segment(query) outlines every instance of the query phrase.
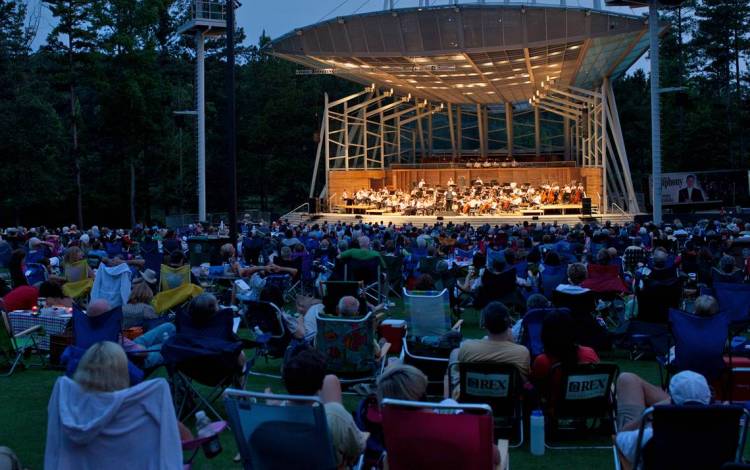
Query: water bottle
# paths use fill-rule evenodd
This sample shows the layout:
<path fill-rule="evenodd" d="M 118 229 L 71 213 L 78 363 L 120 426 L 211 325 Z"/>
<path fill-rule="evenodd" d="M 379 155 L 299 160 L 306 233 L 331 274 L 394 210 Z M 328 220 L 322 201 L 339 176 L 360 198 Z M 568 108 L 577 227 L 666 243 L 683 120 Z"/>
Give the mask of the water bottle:
<path fill-rule="evenodd" d="M 213 432 L 210 426 L 211 423 L 205 412 L 201 410 L 196 413 L 196 427 L 197 433 L 199 438 L 212 437 L 208 441 L 201 445 L 206 456 L 206 457 L 210 459 L 221 453 L 222 448 L 217 434 Z"/>
<path fill-rule="evenodd" d="M 545 449 L 544 439 L 545 439 L 544 423 L 545 419 L 542 410 L 537 409 L 533 411 L 530 420 L 530 450 L 532 455 L 538 455 L 536 456 L 544 455 Z"/>

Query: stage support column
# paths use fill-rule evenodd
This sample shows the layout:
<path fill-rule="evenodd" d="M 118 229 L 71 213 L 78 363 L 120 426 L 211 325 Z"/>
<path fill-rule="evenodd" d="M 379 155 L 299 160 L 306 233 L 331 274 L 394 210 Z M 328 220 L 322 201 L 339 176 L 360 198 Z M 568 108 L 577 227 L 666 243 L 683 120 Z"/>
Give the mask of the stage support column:
<path fill-rule="evenodd" d="M 570 160 L 571 148 L 571 132 L 570 119 L 564 116 L 563 121 L 563 126 L 564 148 L 564 160 Z"/>
<path fill-rule="evenodd" d="M 649 4 L 649 31 L 650 83 L 651 117 L 652 173 L 653 223 L 660 224 L 662 220 L 661 152 L 660 97 L 659 92 L 660 82 L 659 59 L 659 27 L 658 22 L 659 18 L 656 0 L 652 0 Z"/>
<path fill-rule="evenodd" d="M 454 123 L 453 114 L 453 106 L 449 103 L 447 107 L 449 133 L 451 145 L 451 161 L 455 163 L 456 157 L 456 144 Z"/>
<path fill-rule="evenodd" d="M 601 146 L 601 158 L 603 186 L 603 201 L 602 199 L 604 213 L 608 213 L 608 200 L 607 177 L 608 168 L 607 149 L 608 138 L 607 125 L 607 113 L 606 111 L 608 106 L 607 99 L 606 88 L 608 85 L 608 79 L 604 77 L 601 88 L 601 137 L 602 141 Z"/>
<path fill-rule="evenodd" d="M 421 109 L 418 104 L 416 111 L 417 117 L 416 121 L 417 125 L 417 130 L 419 139 L 420 147 L 421 158 L 425 158 L 425 150 L 424 131 L 422 122 L 423 118 Z M 413 157 L 416 158 L 416 156 Z"/>
<path fill-rule="evenodd" d="M 477 130 L 478 128 L 479 145 L 480 157 L 485 160 L 486 156 L 485 147 L 484 143 L 485 141 L 485 136 L 484 121 L 482 113 L 482 108 L 481 104 L 476 104 Z"/>
<path fill-rule="evenodd" d="M 401 144 L 401 120 L 400 116 L 396 118 L 396 143 L 397 151 L 398 163 L 402 163 L 401 160 L 402 151 Z"/>
<path fill-rule="evenodd" d="M 348 172 L 349 166 L 349 135 L 348 102 L 346 101 L 344 102 L 343 119 L 343 134 L 344 156 L 345 168 Z"/>
<path fill-rule="evenodd" d="M 381 170 L 385 168 L 385 152 L 386 148 L 385 141 L 385 127 L 384 114 L 382 108 L 379 114 L 380 120 L 380 154 Z"/>
<path fill-rule="evenodd" d="M 324 95 L 324 103 L 325 109 L 324 113 L 325 127 L 325 134 L 321 137 L 324 141 L 325 174 L 325 185 L 326 199 L 328 202 L 330 212 L 330 204 L 332 195 L 330 194 L 329 183 L 330 159 L 330 134 L 329 103 L 329 98 L 327 92 Z"/>
<path fill-rule="evenodd" d="M 483 119 L 483 129 L 484 133 L 483 148 L 485 152 L 485 157 L 487 157 L 489 153 L 489 116 L 488 118 L 489 110 L 487 105 L 482 105 L 483 111 L 482 117 Z"/>
<path fill-rule="evenodd" d="M 460 159 L 462 155 L 462 105 L 458 104 L 456 108 L 456 130 L 457 132 L 456 141 L 457 157 Z"/>
<path fill-rule="evenodd" d="M 513 144 L 514 140 L 513 129 L 513 107 L 510 102 L 506 102 L 505 105 L 506 127 L 507 141 L 508 156 L 511 157 L 513 156 Z"/>
<path fill-rule="evenodd" d="M 534 110 L 534 126 L 535 148 L 535 156 L 539 159 L 541 152 L 541 132 L 540 111 L 539 107 L 535 105 Z"/>
<path fill-rule="evenodd" d="M 428 131 L 428 147 L 427 145 L 428 152 L 428 156 L 432 159 L 434 149 L 433 146 L 433 113 L 428 111 L 427 117 L 428 121 L 427 123 Z"/>

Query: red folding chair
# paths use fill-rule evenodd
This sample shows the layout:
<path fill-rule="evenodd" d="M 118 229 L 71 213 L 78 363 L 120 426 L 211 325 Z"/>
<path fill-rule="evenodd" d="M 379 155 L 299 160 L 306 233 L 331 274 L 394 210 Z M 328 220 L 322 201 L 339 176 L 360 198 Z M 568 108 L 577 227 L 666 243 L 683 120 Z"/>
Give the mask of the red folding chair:
<path fill-rule="evenodd" d="M 484 404 L 472 404 L 444 405 L 432 403 L 384 399 L 382 410 L 382 422 L 387 454 L 388 468 L 392 470 L 409 470 L 417 468 L 429 468 L 433 470 L 465 468 L 470 469 L 490 469 L 495 468 L 493 461 L 493 420 L 491 407 Z M 502 441 L 501 462 L 500 468 L 505 468 L 508 462 L 507 453 L 507 441 Z"/>

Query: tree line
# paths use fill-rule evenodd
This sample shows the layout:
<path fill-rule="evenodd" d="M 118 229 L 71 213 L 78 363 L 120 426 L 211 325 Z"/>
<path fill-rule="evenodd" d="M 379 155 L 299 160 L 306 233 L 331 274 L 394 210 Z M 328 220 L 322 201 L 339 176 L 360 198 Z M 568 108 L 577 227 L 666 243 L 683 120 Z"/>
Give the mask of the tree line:
<path fill-rule="evenodd" d="M 136 222 L 162 222 L 167 214 L 196 213 L 195 118 L 173 112 L 194 109 L 194 52 L 192 38 L 178 36 L 175 29 L 186 20 L 187 0 L 44 0 L 56 24 L 41 46 L 32 51 L 33 32 L 26 27 L 26 3 L 18 0 L 0 0 L 0 224 L 107 224 L 121 227 Z M 662 37 L 662 87 L 682 87 L 682 92 L 663 94 L 663 158 L 665 171 L 740 168 L 748 167 L 748 53 L 750 49 L 750 2 L 746 0 L 702 0 L 689 2 L 662 15 L 670 27 Z M 240 207 L 284 211 L 305 200 L 317 146 L 314 137 L 321 123 L 324 91 L 335 98 L 361 87 L 329 75 L 297 76 L 295 65 L 261 53 L 269 38 L 263 35 L 255 45 L 245 46 L 241 28 L 237 35 L 237 152 Z M 207 179 L 209 212 L 222 212 L 226 206 L 224 122 L 226 68 L 222 38 L 206 42 Z M 649 88 L 647 73 L 638 71 L 614 83 L 631 168 L 637 181 L 650 173 Z"/>

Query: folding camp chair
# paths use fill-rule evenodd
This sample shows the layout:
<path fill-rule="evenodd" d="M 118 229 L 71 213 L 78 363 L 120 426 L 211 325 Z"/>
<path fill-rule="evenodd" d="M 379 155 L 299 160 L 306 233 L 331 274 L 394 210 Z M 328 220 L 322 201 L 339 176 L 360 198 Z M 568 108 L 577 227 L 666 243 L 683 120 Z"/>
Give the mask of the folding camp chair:
<path fill-rule="evenodd" d="M 638 305 L 638 314 L 637 319 L 641 321 L 666 324 L 668 320 L 669 308 L 679 308 L 682 297 L 682 281 L 678 278 L 670 278 L 665 280 L 653 279 L 645 280 L 643 288 L 636 291 L 636 297 Z"/>
<path fill-rule="evenodd" d="M 371 299 L 376 304 L 380 303 L 384 300 L 383 291 L 383 281 L 381 271 L 380 258 L 374 258 L 367 260 L 347 259 L 344 265 L 344 279 L 348 281 L 358 281 L 363 283 L 363 292 L 366 298 Z"/>
<path fill-rule="evenodd" d="M 521 396 L 523 384 L 518 369 L 512 365 L 487 362 L 462 362 L 450 364 L 451 376 L 457 368 L 459 380 L 459 394 L 457 399 L 459 403 L 482 403 L 491 406 L 494 420 L 494 426 L 496 433 L 502 433 L 504 438 L 510 439 L 516 436 L 517 442 L 509 447 L 520 447 L 524 441 L 524 421 L 522 411 L 522 401 Z M 452 390 L 450 396 L 455 396 Z"/>
<path fill-rule="evenodd" d="M 26 269 L 24 273 L 29 286 L 37 286 L 48 279 L 46 267 L 44 265 L 36 263 L 26 263 Z"/>
<path fill-rule="evenodd" d="M 202 408 L 220 420 L 221 416 L 214 407 L 215 401 L 220 397 L 224 390 L 235 383 L 241 383 L 244 373 L 238 362 L 238 358 L 244 344 L 233 335 L 233 310 L 223 309 L 215 313 L 210 319 L 197 320 L 191 317 L 189 310 L 179 312 L 176 319 L 177 334 L 164 343 L 161 350 L 170 379 L 178 417 L 183 420 L 189 417 Z M 208 393 L 200 393 L 203 389 L 195 386 L 196 383 L 208 388 Z"/>
<path fill-rule="evenodd" d="M 540 275 L 540 289 L 542 294 L 548 299 L 552 299 L 553 294 L 558 285 L 565 283 L 567 276 L 567 266 L 563 265 L 551 266 L 545 265 L 543 270 Z"/>
<path fill-rule="evenodd" d="M 451 317 L 448 290 L 423 292 L 410 292 L 403 288 L 404 308 L 406 315 L 407 331 L 402 341 L 401 361 L 418 368 L 428 376 L 428 391 L 432 394 L 442 395 L 443 381 L 449 362 L 449 356 L 452 348 L 445 348 L 435 347 L 425 342 L 425 338 L 429 339 L 431 343 L 435 343 L 445 334 L 453 330 L 460 331 L 461 319 L 451 328 Z"/>
<path fill-rule="evenodd" d="M 493 426 L 492 409 L 487 404 L 470 404 L 444 405 L 432 403 L 384 399 L 382 406 L 382 421 L 386 447 L 388 468 L 392 470 L 409 470 L 417 468 L 427 468 L 441 470 L 465 468 L 470 469 L 493 469 Z M 506 468 L 508 463 L 506 443 L 498 442 L 501 456 L 501 468 Z"/>
<path fill-rule="evenodd" d="M 387 264 L 386 273 L 388 289 L 388 295 L 392 294 L 401 299 L 401 295 L 400 291 L 403 286 L 404 279 L 403 278 L 403 272 L 404 256 L 384 256 L 383 258 Z"/>
<path fill-rule="evenodd" d="M 349 296 L 360 299 L 360 313 L 364 316 L 367 312 L 367 307 L 362 295 L 363 286 L 362 282 L 356 281 L 327 281 L 323 284 L 324 288 L 323 304 L 325 312 L 331 315 L 336 314 L 337 304 L 342 297 Z"/>
<path fill-rule="evenodd" d="M 454 255 L 456 258 L 460 258 L 469 260 L 473 259 L 475 252 L 474 250 L 464 250 L 459 248 L 455 248 Z"/>
<path fill-rule="evenodd" d="M 165 291 L 177 288 L 185 284 L 189 284 L 191 282 L 190 273 L 190 265 L 184 265 L 178 268 L 173 268 L 163 264 L 160 267 L 160 291 Z"/>
<path fill-rule="evenodd" d="M 695 470 L 720 469 L 725 463 L 742 461 L 746 439 L 748 422 L 750 414 L 744 407 L 735 405 L 709 405 L 688 404 L 680 406 L 672 405 L 659 405 L 647 409 L 642 415 L 633 468 Z M 652 437 L 642 446 L 642 440 L 646 425 L 650 420 L 653 432 Z"/>
<path fill-rule="evenodd" d="M 164 260 L 164 256 L 159 250 L 158 242 L 153 240 L 145 240 L 140 243 L 140 253 L 145 262 L 144 269 L 150 269 L 155 272 L 157 276 L 160 276 L 161 266 Z"/>
<path fill-rule="evenodd" d="M 37 341 L 37 336 L 42 334 L 42 325 L 35 325 L 21 332 L 14 333 L 7 314 L 4 310 L 0 309 L 0 349 L 0 356 L 5 357 L 6 361 L 9 365 L 8 371 L 0 375 L 4 377 L 11 376 L 15 370 L 19 365 L 23 368 L 27 367 L 23 359 L 30 354 L 36 353 L 40 360 L 40 367 L 46 366 L 46 355 L 39 348 Z"/>
<path fill-rule="evenodd" d="M 537 356 L 543 352 L 543 347 L 541 335 L 543 322 L 545 317 L 554 313 L 558 312 L 570 315 L 570 311 L 566 308 L 540 308 L 527 311 L 522 320 L 521 327 L 521 344 L 525 346 L 530 352 L 532 360 Z"/>
<path fill-rule="evenodd" d="M 747 326 L 750 321 L 750 284 L 713 283 L 713 291 L 719 305 L 720 310 L 727 313 L 729 316 L 731 323 L 740 326 Z"/>
<path fill-rule="evenodd" d="M 589 291 L 579 294 L 574 294 L 566 293 L 555 290 L 552 297 L 552 303 L 559 308 L 568 308 L 575 325 L 576 341 L 581 345 L 589 346 L 598 351 L 607 350 L 611 348 L 611 339 L 608 330 L 597 322 L 595 315 L 596 311 L 596 293 Z"/>
<path fill-rule="evenodd" d="M 612 445 L 572 446 L 563 446 L 549 443 L 557 441 L 564 434 L 577 438 L 589 436 L 598 429 L 604 435 L 609 436 L 616 430 L 614 398 L 615 394 L 613 385 L 619 373 L 619 368 L 616 364 L 599 363 L 597 364 L 580 364 L 565 370 L 558 364 L 551 369 L 549 379 L 553 385 L 547 398 L 547 408 L 545 412 L 545 447 L 553 449 L 610 449 Z M 554 387 L 556 381 L 560 381 Z"/>
<path fill-rule="evenodd" d="M 318 397 L 311 397 L 257 393 L 231 389 L 224 391 L 224 403 L 230 425 L 234 433 L 243 466 L 246 470 L 304 468 L 326 470 L 334 470 L 336 466 L 332 442 L 328 429 L 324 406 Z"/>
<path fill-rule="evenodd" d="M 709 382 L 720 377 L 725 367 L 723 357 L 726 347 L 730 324 L 729 316 L 725 313 L 720 313 L 710 317 L 701 317 L 675 309 L 670 309 L 669 314 L 671 331 L 675 344 L 675 352 L 674 361 L 666 366 L 669 373 L 674 373 L 684 370 L 690 370 L 704 375 Z"/>
<path fill-rule="evenodd" d="M 327 371 L 336 375 L 344 386 L 359 383 L 372 383 L 382 371 L 385 365 L 388 346 L 382 348 L 378 358 L 376 352 L 374 316 L 371 312 L 361 318 L 347 318 L 331 316 L 319 313 L 316 318 L 317 326 L 317 332 L 315 340 L 315 346 L 326 358 Z"/>
<path fill-rule="evenodd" d="M 296 286 L 291 275 L 287 273 L 282 274 L 270 274 L 265 277 L 266 286 L 272 285 L 278 287 L 283 294 L 284 302 L 290 302 L 296 298 Z"/>
<path fill-rule="evenodd" d="M 473 308 L 480 309 L 493 301 L 502 301 L 510 306 L 516 305 L 518 300 L 515 296 L 517 292 L 516 287 L 516 271 L 514 266 L 499 273 L 494 272 L 490 269 L 486 269 L 481 279 L 481 283 L 476 296 Z"/>
<path fill-rule="evenodd" d="M 281 310 L 274 304 L 266 301 L 242 301 L 242 315 L 248 330 L 255 331 L 255 353 L 248 363 L 248 374 L 253 375 L 280 378 L 278 374 L 263 373 L 253 370 L 259 358 L 264 358 L 267 362 L 269 358 L 282 358 L 293 337 L 285 326 Z"/>

